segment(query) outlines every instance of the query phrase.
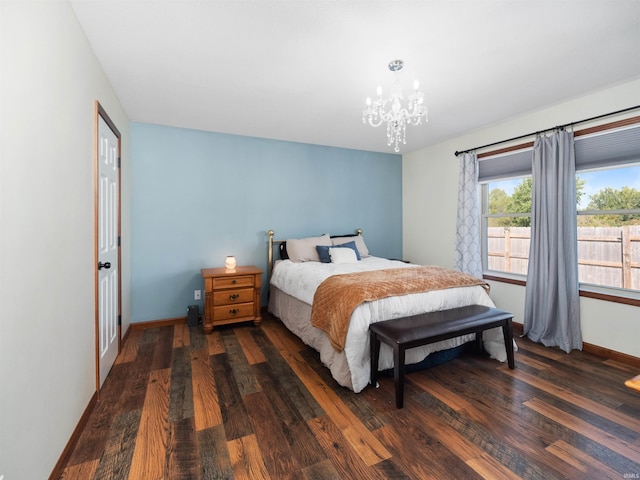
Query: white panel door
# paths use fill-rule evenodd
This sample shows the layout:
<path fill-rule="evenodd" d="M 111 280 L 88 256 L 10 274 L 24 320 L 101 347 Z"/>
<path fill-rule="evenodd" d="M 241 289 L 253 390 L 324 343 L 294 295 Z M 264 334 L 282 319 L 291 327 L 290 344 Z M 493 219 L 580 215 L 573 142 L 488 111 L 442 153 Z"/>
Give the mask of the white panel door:
<path fill-rule="evenodd" d="M 118 253 L 118 177 L 118 139 L 100 115 L 98 134 L 99 141 L 98 150 L 98 289 L 99 367 L 100 385 L 101 387 L 115 361 L 118 353 L 118 301 L 119 289 L 118 280 L 119 276 Z"/>

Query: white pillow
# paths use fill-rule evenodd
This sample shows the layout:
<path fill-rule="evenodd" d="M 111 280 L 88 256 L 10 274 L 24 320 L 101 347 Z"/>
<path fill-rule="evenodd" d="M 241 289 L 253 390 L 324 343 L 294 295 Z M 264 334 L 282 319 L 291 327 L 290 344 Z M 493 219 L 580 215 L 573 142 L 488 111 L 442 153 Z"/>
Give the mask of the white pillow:
<path fill-rule="evenodd" d="M 312 261 L 321 262 L 316 247 L 317 245 L 332 246 L 330 235 L 326 234 L 318 237 L 311 237 L 300 239 L 290 239 L 286 240 L 286 248 L 289 259 L 294 262 L 301 262 Z"/>
<path fill-rule="evenodd" d="M 332 238 L 332 245 L 335 246 L 350 242 L 351 241 L 355 241 L 357 249 L 361 257 L 366 257 L 370 255 L 365 243 L 362 235 L 353 235 L 355 236 L 342 237 L 338 237 Z"/>
<path fill-rule="evenodd" d="M 350 248 L 329 248 L 329 254 L 332 263 L 336 264 L 347 263 L 354 263 L 358 262 L 356 254 L 354 250 Z"/>

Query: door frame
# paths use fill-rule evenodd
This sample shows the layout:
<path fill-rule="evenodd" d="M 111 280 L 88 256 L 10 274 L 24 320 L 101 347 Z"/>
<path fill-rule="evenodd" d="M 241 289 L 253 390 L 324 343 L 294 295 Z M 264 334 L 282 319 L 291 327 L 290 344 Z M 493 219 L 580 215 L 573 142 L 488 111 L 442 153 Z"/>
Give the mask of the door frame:
<path fill-rule="evenodd" d="M 118 204 L 117 209 L 117 235 L 118 239 L 117 252 L 118 265 L 117 282 L 118 301 L 117 305 L 118 327 L 118 354 L 121 350 L 122 325 L 121 327 L 122 283 L 121 272 L 122 268 L 121 243 L 121 134 L 97 99 L 95 103 L 94 128 L 94 232 L 94 289 L 95 311 L 95 357 L 96 379 L 96 391 L 100 393 L 100 352 L 99 337 L 100 333 L 99 322 L 99 275 L 98 271 L 99 253 L 99 144 L 99 118 L 101 117 L 117 137 L 118 184 L 117 191 Z"/>

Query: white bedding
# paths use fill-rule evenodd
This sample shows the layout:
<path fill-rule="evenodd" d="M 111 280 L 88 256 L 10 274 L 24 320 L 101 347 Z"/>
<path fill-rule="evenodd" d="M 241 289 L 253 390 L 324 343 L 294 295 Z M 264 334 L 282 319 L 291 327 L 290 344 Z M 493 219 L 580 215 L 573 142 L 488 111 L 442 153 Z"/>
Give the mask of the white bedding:
<path fill-rule="evenodd" d="M 392 297 L 365 303 L 356 308 L 351 318 L 343 352 L 337 352 L 332 348 L 327 348 L 328 339 L 324 333 L 311 325 L 287 326 L 305 342 L 320 352 L 323 364 L 330 368 L 335 379 L 342 385 L 358 393 L 369 384 L 370 368 L 369 341 L 368 327 L 370 323 L 426 312 L 453 308 L 473 304 L 495 306 L 482 286 L 456 288 Z M 367 257 L 356 263 L 337 264 L 314 262 L 295 263 L 287 260 L 277 262 L 273 270 L 270 283 L 280 291 L 311 306 L 317 287 L 330 275 L 389 268 L 412 268 L 416 265 L 374 257 Z M 421 362 L 429 353 L 454 347 L 475 339 L 473 334 L 408 350 L 406 354 L 406 364 Z M 498 328 L 484 332 L 483 339 L 485 348 L 492 357 L 502 362 L 506 360 L 502 331 Z M 379 369 L 383 370 L 394 367 L 391 348 L 383 344 L 380 353 Z M 348 374 L 344 374 L 345 368 L 341 359 L 342 355 L 346 361 Z M 278 312 L 270 306 L 270 310 L 278 316 Z"/>

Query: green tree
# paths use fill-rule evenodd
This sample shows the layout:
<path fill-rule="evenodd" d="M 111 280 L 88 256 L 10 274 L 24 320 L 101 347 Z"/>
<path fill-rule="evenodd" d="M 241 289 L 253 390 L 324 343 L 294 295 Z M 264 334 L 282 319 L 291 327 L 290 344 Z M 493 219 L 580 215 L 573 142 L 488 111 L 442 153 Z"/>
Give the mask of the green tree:
<path fill-rule="evenodd" d="M 504 190 L 499 188 L 495 188 L 490 191 L 489 198 L 489 213 L 492 214 L 503 213 L 507 212 L 508 203 L 510 198 Z"/>
<path fill-rule="evenodd" d="M 508 195 L 503 189 L 495 188 L 490 191 L 489 196 L 489 214 L 510 213 L 531 213 L 532 201 L 532 189 L 533 183 L 531 177 L 526 177 L 515 187 L 512 195 Z M 530 227 L 531 223 L 530 217 L 499 217 L 489 219 L 489 227 L 500 226 Z M 576 202 L 579 204 L 584 194 L 584 188 L 587 181 L 576 176 Z"/>
<path fill-rule="evenodd" d="M 624 186 L 620 189 L 615 189 L 607 187 L 590 196 L 590 201 L 586 209 L 589 210 L 602 210 L 600 211 L 615 210 L 640 209 L 640 191 L 632 187 Z M 590 223 L 593 226 L 616 226 L 628 224 L 640 224 L 640 214 L 613 214 L 607 215 L 590 216 Z"/>
<path fill-rule="evenodd" d="M 531 213 L 532 197 L 532 178 L 529 177 L 522 179 L 521 183 L 516 186 L 512 195 L 510 196 L 508 204 L 508 213 Z M 530 217 L 517 217 L 512 219 L 512 226 L 523 227 L 528 227 L 531 225 L 531 221 Z"/>
<path fill-rule="evenodd" d="M 489 214 L 499 214 L 508 212 L 508 206 L 510 197 L 503 189 L 495 188 L 489 192 Z M 489 218 L 489 227 L 506 226 L 510 226 L 512 218 L 504 217 Z"/>
<path fill-rule="evenodd" d="M 577 205 L 579 205 L 584 195 L 584 189 L 586 182 L 587 181 L 583 179 L 578 176 L 576 178 L 576 189 Z"/>

